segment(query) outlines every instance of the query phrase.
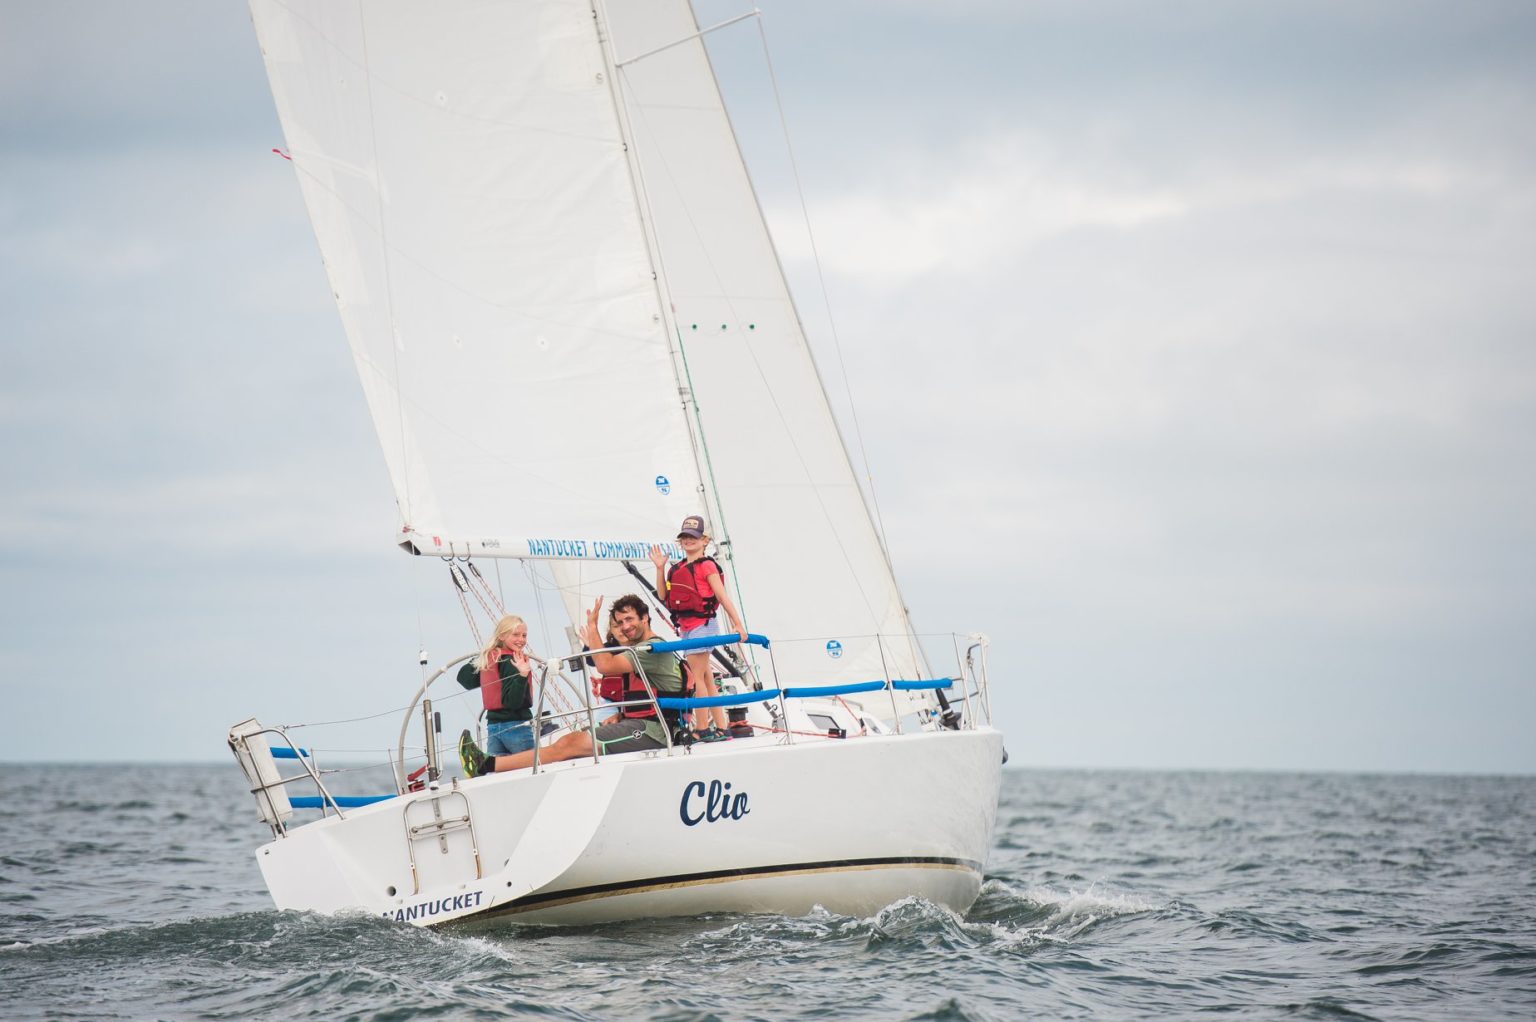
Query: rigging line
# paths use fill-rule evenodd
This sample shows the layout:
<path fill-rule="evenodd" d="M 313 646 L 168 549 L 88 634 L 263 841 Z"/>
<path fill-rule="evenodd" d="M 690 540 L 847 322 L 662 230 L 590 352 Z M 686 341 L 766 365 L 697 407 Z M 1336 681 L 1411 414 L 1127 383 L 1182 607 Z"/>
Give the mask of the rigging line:
<path fill-rule="evenodd" d="M 468 592 L 475 600 L 486 615 L 493 630 L 500 618 L 482 594 L 466 576 L 464 580 Z"/>
<path fill-rule="evenodd" d="M 593 592 L 600 588 L 606 589 L 609 583 L 616 582 L 627 584 L 627 576 L 617 575 L 606 575 L 598 577 L 583 578 L 574 585 L 565 585 L 554 579 L 548 579 L 544 586 L 547 590 L 581 599 L 585 592 Z M 580 565 L 588 564 L 593 562 L 575 560 L 550 562 Z M 604 598 L 612 598 L 605 591 Z"/>
<path fill-rule="evenodd" d="M 865 476 L 876 511 L 875 517 L 881 543 L 889 563 L 890 557 L 871 468 L 832 307 L 823 268 L 809 215 L 800 173 L 763 25 L 759 19 L 759 35 L 782 133 L 806 232 L 811 251 L 840 373 L 842 378 Z"/>
<path fill-rule="evenodd" d="M 574 692 L 567 692 L 558 675 L 552 672 L 545 675 L 543 685 L 544 698 L 558 714 L 574 713 L 580 709 L 571 699 L 578 698 Z M 531 562 L 526 561 L 522 564 L 534 591 L 546 657 L 552 662 L 558 659 L 549 633 L 549 617 L 545 610 L 542 593 L 537 570 Z"/>
<path fill-rule="evenodd" d="M 425 677 L 426 664 L 420 662 L 426 658 L 425 634 L 422 610 L 422 596 L 421 587 L 412 585 L 411 589 L 413 596 L 418 635 L 418 663 L 422 670 L 424 681 Z M 478 633 L 471 625 L 478 645 L 480 640 Z"/>
<path fill-rule="evenodd" d="M 673 355 L 673 370 L 676 377 L 679 362 L 683 371 L 677 382 L 684 390 L 684 416 L 693 445 L 705 517 L 713 523 L 712 531 L 718 530 L 716 545 L 725 549 L 727 561 L 732 563 L 732 585 L 735 590 L 739 613 L 746 619 L 748 602 L 745 598 L 734 560 L 734 550 L 717 479 L 714 474 L 713 463 L 692 378 L 682 334 L 670 292 L 665 282 L 667 278 L 665 257 L 659 238 L 655 238 L 654 257 L 658 273 L 658 292 L 671 316 L 672 334 L 675 344 L 669 344 L 669 350 Z M 622 64 L 615 63 L 615 107 L 621 107 L 624 93 L 633 97 L 640 121 L 648 127 L 645 105 L 630 84 L 629 74 Z M 637 199 L 654 222 L 655 214 L 643 165 L 637 147 L 631 163 Z M 693 35 L 641 56 L 647 56 L 701 38 L 705 29 Z M 662 164 L 675 188 L 677 184 L 663 155 Z M 707 30 L 711 31 L 753 15 L 745 15 Z M 684 207 L 697 238 L 699 232 L 691 222 L 692 213 Z M 696 15 L 689 9 L 695 28 L 699 28 Z M 626 63 L 641 59 L 637 56 Z M 713 497 L 713 509 L 708 505 Z M 642 225 L 648 221 L 642 216 Z"/>
<path fill-rule="evenodd" d="M 707 34 L 749 18 L 759 17 L 761 12 L 755 9 L 752 11 L 718 23 L 706 29 L 701 29 L 689 35 L 621 61 L 615 60 L 615 67 L 620 68 L 702 37 Z"/>
<path fill-rule="evenodd" d="M 788 418 L 769 383 L 768 377 L 751 341 L 744 339 L 742 343 L 751 360 L 759 378 L 763 384 L 763 390 L 773 407 L 800 465 L 803 474 L 815 497 L 823 518 L 829 526 L 857 589 L 871 620 L 878 627 L 881 617 L 876 613 L 858 572 L 853 565 L 851 556 L 837 528 L 819 487 L 811 473 L 805 457 L 790 427 Z M 717 266 L 713 259 L 705 259 L 714 276 L 721 298 L 726 302 L 737 325 L 741 326 L 741 318 L 733 299 L 725 287 Z M 685 203 L 681 203 L 682 208 L 687 221 L 702 249 L 707 253 L 709 248 L 703 242 L 703 237 L 693 216 L 691 208 Z M 766 220 L 763 216 L 761 206 L 757 204 L 755 189 L 751 188 L 751 175 L 740 152 L 740 145 L 736 143 L 737 157 L 748 180 L 748 186 L 752 193 L 754 203 L 757 207 L 758 217 L 763 221 L 766 233 Z M 681 193 L 676 178 L 672 173 L 671 166 L 664 153 L 657 146 L 657 156 L 673 187 Z M 679 352 L 685 367 L 687 366 L 686 345 L 678 329 Z M 645 106 L 636 95 L 636 104 L 642 123 L 649 127 L 645 117 Z M 716 82 L 716 95 L 720 102 L 722 113 L 724 112 L 724 101 L 719 92 L 718 82 Z M 827 412 L 835 433 L 837 426 L 829 406 Z M 733 142 L 735 142 L 734 126 L 730 122 L 727 114 L 726 123 L 730 127 Z M 646 194 L 646 209 L 651 210 L 648 193 Z M 786 298 L 789 304 L 793 313 L 793 298 Z M 839 435 L 839 444 L 843 446 L 845 459 L 848 455 Z M 695 399 L 694 404 L 695 416 L 699 414 L 697 403 Z M 786 297 L 788 285 L 785 280 L 783 290 Z M 692 389 L 690 375 L 689 389 L 691 395 Z M 739 331 L 745 339 L 747 332 Z M 883 543 L 880 543 L 882 554 L 884 554 Z M 710 72 L 713 81 L 713 70 L 711 65 Z M 738 579 L 738 595 L 740 591 L 740 584 Z M 889 561 L 887 557 L 886 561 L 889 572 Z M 806 352 L 810 351 L 806 341 Z M 717 492 L 716 500 L 718 506 L 719 500 Z M 892 575 L 892 583 L 894 588 L 894 575 Z M 770 235 L 769 245 L 773 246 Z M 825 392 L 823 388 L 823 398 L 825 402 Z M 782 280 L 782 267 L 779 274 Z M 795 319 L 798 326 L 798 314 Z M 853 470 L 850 464 L 850 475 Z M 743 606 L 742 613 L 746 613 Z M 714 484 L 713 477 L 710 482 Z"/>
<path fill-rule="evenodd" d="M 546 655 L 552 653 L 554 648 L 550 640 L 548 620 L 545 612 L 542 593 L 537 578 L 537 571 L 530 560 L 522 560 L 522 566 L 533 590 L 537 609 L 540 621 L 540 629 Z"/>
<path fill-rule="evenodd" d="M 276 730 L 282 731 L 365 722 L 400 714 L 412 708 L 408 706 L 402 706 L 358 717 L 325 721 L 275 725 Z M 443 703 L 464 698 L 470 694 L 469 690 L 459 693 L 454 693 L 434 699 L 434 703 Z"/>
<path fill-rule="evenodd" d="M 702 453 L 703 463 L 699 466 L 700 488 L 705 497 L 703 511 L 718 532 L 717 547 L 723 544 L 728 551 L 727 560 L 732 563 L 732 581 L 740 613 L 746 618 L 748 602 L 743 593 L 739 572 L 734 562 L 734 549 L 703 423 L 680 326 L 668 291 L 665 303 L 672 312 L 672 334 L 676 344 L 668 346 L 674 351 L 674 373 L 678 362 L 682 368 L 681 384 L 685 390 L 684 398 L 685 416 L 691 437 L 696 438 L 694 451 L 696 462 Z M 654 221 L 655 214 L 642 164 L 637 155 L 634 162 L 637 197 Z M 664 253 L 657 238 L 654 255 L 663 282 L 666 278 Z M 635 91 L 630 87 L 640 121 L 648 127 L 645 106 Z M 657 146 L 662 165 L 676 189 L 676 181 L 664 156 Z M 684 210 L 697 239 L 700 234 L 685 203 Z M 621 69 L 622 80 L 628 86 L 628 74 Z M 723 284 L 716 273 L 716 282 Z M 708 504 L 713 498 L 713 510 Z"/>
<path fill-rule="evenodd" d="M 843 381 L 860 457 L 864 467 L 878 540 L 901 605 L 909 636 L 914 631 L 905 599 L 901 594 L 888 542 L 870 461 L 867 451 L 825 279 L 824 270 L 812 227 L 795 153 L 762 18 L 757 20 L 760 41 L 800 206 L 839 368 Z M 909 645 L 915 662 L 926 665 L 926 661 L 910 638 Z"/>
<path fill-rule="evenodd" d="M 860 723 L 859 736 L 867 735 L 868 731 L 864 715 L 853 710 L 849 706 L 840 695 L 834 697 L 839 705 Z"/>
<path fill-rule="evenodd" d="M 552 660 L 556 657 L 549 630 L 549 617 L 544 606 L 542 588 L 539 582 L 538 571 L 531 561 L 523 562 L 524 571 L 533 589 L 540 622 L 541 635 L 544 642 L 545 655 Z M 558 712 L 573 712 L 578 708 L 569 701 L 565 692 L 558 680 L 547 673 L 544 682 L 544 697 L 552 704 Z M 581 569 L 578 563 L 578 574 Z"/>
<path fill-rule="evenodd" d="M 454 583 L 454 589 L 477 648 L 484 649 L 485 641 L 482 636 L 476 622 L 464 590 L 459 586 L 457 577 L 453 575 L 453 566 L 450 566 L 450 573 Z"/>
<path fill-rule="evenodd" d="M 467 623 L 477 646 L 483 648 L 485 644 L 485 640 L 479 630 L 468 602 L 463 592 L 455 590 Z"/>
<path fill-rule="evenodd" d="M 476 598 L 489 617 L 496 621 L 508 614 L 504 606 L 472 560 L 466 556 L 462 573 L 465 582 L 473 592 Z M 458 568 L 456 561 L 452 567 Z"/>
<path fill-rule="evenodd" d="M 728 549 L 726 560 L 732 564 L 732 585 L 735 589 L 739 612 L 745 621 L 747 602 L 742 592 L 739 573 L 734 562 L 734 551 L 725 517 L 724 507 L 714 473 L 711 453 L 704 432 L 700 408 L 695 397 L 692 403 L 692 411 L 697 424 L 705 465 L 708 472 L 709 485 L 714 497 L 717 524 L 721 535 L 716 545 L 723 541 Z M 674 320 L 678 352 L 683 366 L 685 381 L 691 396 L 695 392 L 685 345 L 680 330 Z"/>
<path fill-rule="evenodd" d="M 324 776 L 366 772 L 383 769 L 389 765 L 388 760 L 380 760 L 351 766 L 320 768 L 316 772 Z M 332 754 L 387 753 L 388 751 L 375 748 L 362 748 L 348 749 L 344 748 L 332 749 L 313 748 L 311 751 L 317 754 L 324 753 L 328 755 Z"/>
<path fill-rule="evenodd" d="M 651 210 L 645 187 L 643 171 L 621 91 L 621 70 L 615 64 L 616 56 L 612 49 L 613 41 L 607 22 L 605 0 L 590 0 L 598 44 L 607 74 L 609 91 L 619 138 L 623 143 L 632 191 L 648 256 L 652 265 L 654 289 L 664 332 L 670 321 L 674 335 L 679 335 L 659 242 L 651 225 L 654 215 L 648 220 L 644 214 Z M 705 513 L 709 514 L 708 497 L 712 483 L 700 458 L 701 436 L 695 431 L 702 426 L 689 418 L 686 410 L 689 403 L 696 405 L 691 387 L 687 386 L 684 373 L 679 372 L 679 354 L 669 340 L 668 351 L 672 374 L 684 403 L 683 420 L 688 436 Z M 716 493 L 717 521 L 724 530 L 723 513 L 719 513 L 718 498 Z M 698 29 L 697 18 L 689 7 L 689 15 Z"/>
<path fill-rule="evenodd" d="M 764 371 L 756 349 L 750 340 L 744 340 L 743 345 L 751 358 L 759 377 L 789 440 L 806 480 L 815 496 L 823 517 L 829 526 L 871 620 L 878 628 L 880 619 L 874 610 L 859 573 L 853 566 L 850 554 L 823 498 L 821 490 L 812 476 L 803 453 Z M 804 348 L 820 387 L 820 376 L 792 296 L 770 233 L 767 229 L 767 222 L 736 133 L 734 124 L 725 109 L 725 101 L 706 49 L 701 43 L 702 55 L 709 70 L 715 93 L 736 151 L 736 157 L 746 179 L 750 196 L 764 230 L 782 288 L 782 292 Z M 728 294 L 713 259 L 708 262 L 722 296 L 727 303 L 739 329 L 741 319 L 734 299 Z M 825 387 L 821 387 L 823 401 L 827 407 L 827 415 L 846 459 L 848 455 L 825 392 Z M 690 208 L 684 203 L 684 211 L 695 234 L 702 246 L 702 238 Z M 663 158 L 663 165 L 671 176 L 671 165 Z M 760 16 L 758 20 L 760 36 L 762 32 Z M 850 475 L 854 474 L 850 465 Z"/>
<path fill-rule="evenodd" d="M 536 575 L 536 571 L 530 562 L 525 561 L 524 565 L 530 576 L 533 586 L 546 657 L 554 655 L 554 648 L 550 640 L 548 618 L 544 608 L 543 597 L 537 582 L 531 576 Z M 568 701 L 557 679 L 546 673 L 543 682 L 543 696 L 547 702 L 553 704 L 555 711 L 561 713 L 574 711 L 575 707 Z"/>

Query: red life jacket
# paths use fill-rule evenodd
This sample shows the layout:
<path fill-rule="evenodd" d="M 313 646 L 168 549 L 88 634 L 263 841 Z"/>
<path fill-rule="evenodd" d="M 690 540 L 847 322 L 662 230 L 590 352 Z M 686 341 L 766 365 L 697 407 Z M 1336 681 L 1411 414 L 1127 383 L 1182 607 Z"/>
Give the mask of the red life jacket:
<path fill-rule="evenodd" d="M 650 694 L 636 673 L 626 673 L 618 677 L 622 688 L 621 699 L 626 701 L 650 699 Z M 656 711 L 654 704 L 637 705 L 623 707 L 619 710 L 622 719 L 651 719 L 655 717 Z"/>
<path fill-rule="evenodd" d="M 605 675 L 594 680 L 593 689 L 595 695 L 608 702 L 617 702 L 622 700 L 627 675 Z"/>
<path fill-rule="evenodd" d="M 499 667 L 500 660 L 510 658 L 510 654 L 504 649 L 499 648 L 491 662 L 479 672 L 480 680 L 480 689 L 484 709 L 488 711 L 504 709 L 502 682 Z M 513 709 L 528 708 L 526 706 Z"/>
<path fill-rule="evenodd" d="M 670 612 L 675 627 L 682 618 L 700 618 L 706 621 L 713 618 L 720 604 L 714 592 L 714 583 L 710 583 L 711 593 L 706 597 L 701 594 L 700 583 L 706 576 L 700 571 L 706 563 L 714 566 L 717 580 L 723 578 L 718 564 L 712 557 L 704 556 L 693 562 L 685 560 L 679 562 L 668 571 L 665 604 Z"/>
<path fill-rule="evenodd" d="M 650 695 L 640 681 L 639 676 L 633 673 L 603 675 L 593 683 L 594 693 L 604 700 L 615 702 L 627 701 L 634 699 L 649 699 Z M 655 717 L 655 706 L 652 704 L 620 707 L 619 711 L 621 719 L 647 719 Z"/>
<path fill-rule="evenodd" d="M 627 673 L 617 676 L 604 676 L 602 680 L 606 684 L 612 677 L 622 689 L 616 698 L 623 701 L 638 700 L 651 700 L 651 695 L 637 673 Z M 656 706 L 652 701 L 629 706 L 621 707 L 619 712 L 622 719 L 654 719 L 656 715 Z M 670 721 L 677 717 L 679 711 L 667 710 L 663 715 Z M 685 687 L 684 696 L 691 694 L 691 689 L 684 680 Z M 657 692 L 661 696 L 671 696 L 666 692 Z"/>

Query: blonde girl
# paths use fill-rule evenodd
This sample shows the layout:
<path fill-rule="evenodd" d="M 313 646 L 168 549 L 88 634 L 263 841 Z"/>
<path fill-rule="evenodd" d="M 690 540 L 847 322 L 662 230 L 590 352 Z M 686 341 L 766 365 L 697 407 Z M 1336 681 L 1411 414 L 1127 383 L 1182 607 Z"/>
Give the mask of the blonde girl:
<path fill-rule="evenodd" d="M 520 616 L 508 615 L 498 621 L 490 640 L 475 658 L 461 666 L 456 678 L 464 689 L 479 689 L 487 720 L 487 751 L 493 754 L 510 754 L 531 749 L 535 743 L 531 726 L 532 706 L 531 666 L 526 648 L 528 635 L 526 623 Z"/>

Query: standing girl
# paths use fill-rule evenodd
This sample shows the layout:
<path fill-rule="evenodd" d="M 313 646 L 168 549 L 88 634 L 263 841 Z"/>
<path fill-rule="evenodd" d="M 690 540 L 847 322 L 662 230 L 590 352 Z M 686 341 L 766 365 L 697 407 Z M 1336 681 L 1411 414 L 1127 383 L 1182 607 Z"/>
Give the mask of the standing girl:
<path fill-rule="evenodd" d="M 730 597 L 718 563 L 704 553 L 709 541 L 702 516 L 693 515 L 683 519 L 677 538 L 685 553 L 685 559 L 668 568 L 669 559 L 660 546 L 652 546 L 650 556 L 657 569 L 657 591 L 662 595 L 680 639 L 724 635 L 716 616 L 717 608 L 724 608 L 742 643 L 747 640 L 747 630 Z M 718 695 L 710 665 L 711 650 L 706 649 L 687 654 L 686 661 L 691 691 L 696 698 Z M 700 735 L 702 741 L 715 741 L 728 738 L 725 713 L 721 707 L 696 709 L 693 722 L 695 729 L 710 724 Z"/>

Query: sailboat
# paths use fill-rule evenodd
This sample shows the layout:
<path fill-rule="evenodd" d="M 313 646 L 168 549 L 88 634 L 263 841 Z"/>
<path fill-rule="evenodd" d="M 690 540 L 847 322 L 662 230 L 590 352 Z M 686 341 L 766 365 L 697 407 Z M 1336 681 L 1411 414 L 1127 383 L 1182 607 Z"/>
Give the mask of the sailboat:
<path fill-rule="evenodd" d="M 685 515 L 703 513 L 752 640 L 722 658 L 721 702 L 750 737 L 699 745 L 680 732 L 661 750 L 589 757 L 478 777 L 454 777 L 437 759 L 430 686 L 466 658 L 446 663 L 422 684 L 401 726 L 393 792 L 371 800 L 336 797 L 289 734 L 251 719 L 230 729 L 229 742 L 273 835 L 256 856 L 277 907 L 322 912 L 361 911 L 420 926 L 459 921 L 561 924 L 707 912 L 867 913 L 911 895 L 964 911 L 979 893 L 996 810 L 1004 745 L 991 720 L 983 636 L 950 637 L 955 666 L 937 672 L 912 624 L 801 324 L 706 51 L 706 37 L 742 19 L 702 28 L 687 0 L 527 0 L 431 5 L 401 0 L 251 0 L 251 10 L 283 131 L 391 476 L 402 523 L 395 542 L 409 554 L 472 565 L 517 558 L 557 590 L 573 623 L 593 601 L 639 590 L 651 545 L 668 542 Z M 597 721 L 585 660 L 576 647 L 540 666 L 541 710 L 567 732 Z M 407 738 L 421 720 L 426 775 L 407 775 Z M 315 784 L 318 796 L 289 795 L 294 781 Z M 299 772 L 284 777 L 274 758 L 297 761 Z"/>

